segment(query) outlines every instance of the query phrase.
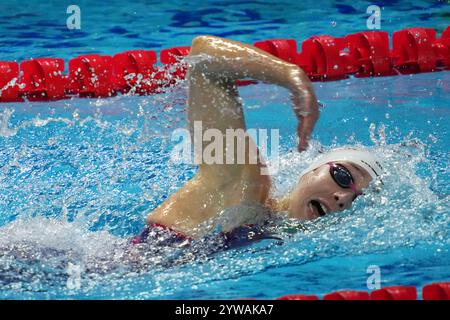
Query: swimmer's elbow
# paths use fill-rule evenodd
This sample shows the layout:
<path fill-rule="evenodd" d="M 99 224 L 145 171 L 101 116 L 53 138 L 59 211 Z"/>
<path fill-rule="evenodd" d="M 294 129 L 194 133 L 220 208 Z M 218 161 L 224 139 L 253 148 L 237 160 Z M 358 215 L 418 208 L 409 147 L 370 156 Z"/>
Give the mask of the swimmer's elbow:
<path fill-rule="evenodd" d="M 194 48 L 202 45 L 206 42 L 209 40 L 207 39 L 211 36 L 205 35 L 200 35 L 202 36 L 197 36 L 193 39 L 192 43 L 192 47 Z"/>
<path fill-rule="evenodd" d="M 195 54 L 199 53 L 206 52 L 211 48 L 211 44 L 216 37 L 208 35 L 202 35 L 194 38 L 192 42 L 191 50 L 191 54 Z"/>

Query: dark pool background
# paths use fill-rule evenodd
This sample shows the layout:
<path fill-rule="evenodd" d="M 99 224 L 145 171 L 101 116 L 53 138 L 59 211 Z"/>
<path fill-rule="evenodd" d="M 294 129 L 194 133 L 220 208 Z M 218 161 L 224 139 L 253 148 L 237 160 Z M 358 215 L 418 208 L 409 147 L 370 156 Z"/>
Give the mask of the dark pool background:
<path fill-rule="evenodd" d="M 336 146 L 359 144 L 372 148 L 384 160 L 389 171 L 386 188 L 379 194 L 359 199 L 351 210 L 306 225 L 307 231 L 285 238 L 284 244 L 267 240 L 254 245 L 209 256 L 201 256 L 187 263 L 168 266 L 159 263 L 164 257 L 153 256 L 154 267 L 136 270 L 120 264 L 111 271 L 103 270 L 104 261 L 119 260 L 129 237 L 140 231 L 147 214 L 195 173 L 196 167 L 169 162 L 174 143 L 170 139 L 174 129 L 185 126 L 185 82 L 166 94 L 144 97 L 115 97 L 108 99 L 76 99 L 39 103 L 2 103 L 0 109 L 0 298 L 84 298 L 159 299 L 272 298 L 289 293 L 324 293 L 342 288 L 367 290 L 368 266 L 375 265 L 381 269 L 381 286 L 399 284 L 420 286 L 432 281 L 444 281 L 450 279 L 449 212 L 449 119 L 450 71 L 417 75 L 349 80 L 313 84 L 323 106 L 311 149 L 300 156 L 295 151 L 295 120 L 289 106 L 288 93 L 282 89 L 262 84 L 240 88 L 245 103 L 248 128 L 280 129 L 282 156 L 280 169 L 274 176 L 278 193 L 288 190 L 300 172 L 321 150 Z M 213 34 L 247 42 L 276 37 L 291 37 L 300 42 L 310 36 L 320 34 L 339 36 L 366 29 L 366 7 L 374 3 L 381 7 L 381 28 L 389 32 L 412 26 L 433 27 L 440 33 L 450 22 L 450 7 L 446 1 L 387 1 L 383 2 L 305 1 L 294 3 L 290 1 L 146 1 L 122 2 L 80 1 L 82 30 L 68 30 L 66 9 L 71 3 L 63 1 L 29 2 L 9 1 L 0 4 L 0 60 L 20 60 L 35 57 L 61 57 L 67 60 L 80 54 L 91 53 L 112 54 L 131 49 L 160 49 L 172 46 L 189 45 L 193 37 L 200 34 Z"/>

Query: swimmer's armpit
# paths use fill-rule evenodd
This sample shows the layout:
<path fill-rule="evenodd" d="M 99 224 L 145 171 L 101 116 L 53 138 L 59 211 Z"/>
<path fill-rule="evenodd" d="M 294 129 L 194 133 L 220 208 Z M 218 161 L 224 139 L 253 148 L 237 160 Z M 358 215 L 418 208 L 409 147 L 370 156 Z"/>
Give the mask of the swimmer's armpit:
<path fill-rule="evenodd" d="M 299 121 L 297 131 L 299 139 L 298 151 L 306 149 L 310 135 L 319 116 L 318 103 L 309 79 L 301 68 L 296 65 L 284 61 L 253 46 L 231 40 L 210 36 L 199 36 L 194 39 L 188 61 L 191 72 L 200 72 L 206 76 L 219 79 L 224 78 L 235 80 L 246 78 L 252 78 L 261 81 L 276 84 L 284 87 L 291 91 L 293 110 Z"/>

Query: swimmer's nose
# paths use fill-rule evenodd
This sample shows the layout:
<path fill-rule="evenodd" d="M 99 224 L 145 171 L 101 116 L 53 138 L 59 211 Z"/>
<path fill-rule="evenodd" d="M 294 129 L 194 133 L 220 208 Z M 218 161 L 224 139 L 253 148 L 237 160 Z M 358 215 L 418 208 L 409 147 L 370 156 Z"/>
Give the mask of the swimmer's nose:
<path fill-rule="evenodd" d="M 338 191 L 333 194 L 335 206 L 335 210 L 338 211 L 342 211 L 350 208 L 355 197 L 352 191 Z"/>

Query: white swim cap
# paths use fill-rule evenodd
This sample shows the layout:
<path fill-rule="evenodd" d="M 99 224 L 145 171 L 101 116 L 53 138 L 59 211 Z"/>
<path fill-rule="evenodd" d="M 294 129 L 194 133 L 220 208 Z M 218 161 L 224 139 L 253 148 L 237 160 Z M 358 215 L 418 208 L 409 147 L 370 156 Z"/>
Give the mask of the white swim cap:
<path fill-rule="evenodd" d="M 303 170 L 302 176 L 307 173 L 329 162 L 338 161 L 347 161 L 355 164 L 361 167 L 369 173 L 373 180 L 379 179 L 382 182 L 380 177 L 384 171 L 379 160 L 374 156 L 371 152 L 359 149 L 346 147 L 348 148 L 343 148 L 335 149 L 325 154 L 315 161 L 304 171 Z"/>

